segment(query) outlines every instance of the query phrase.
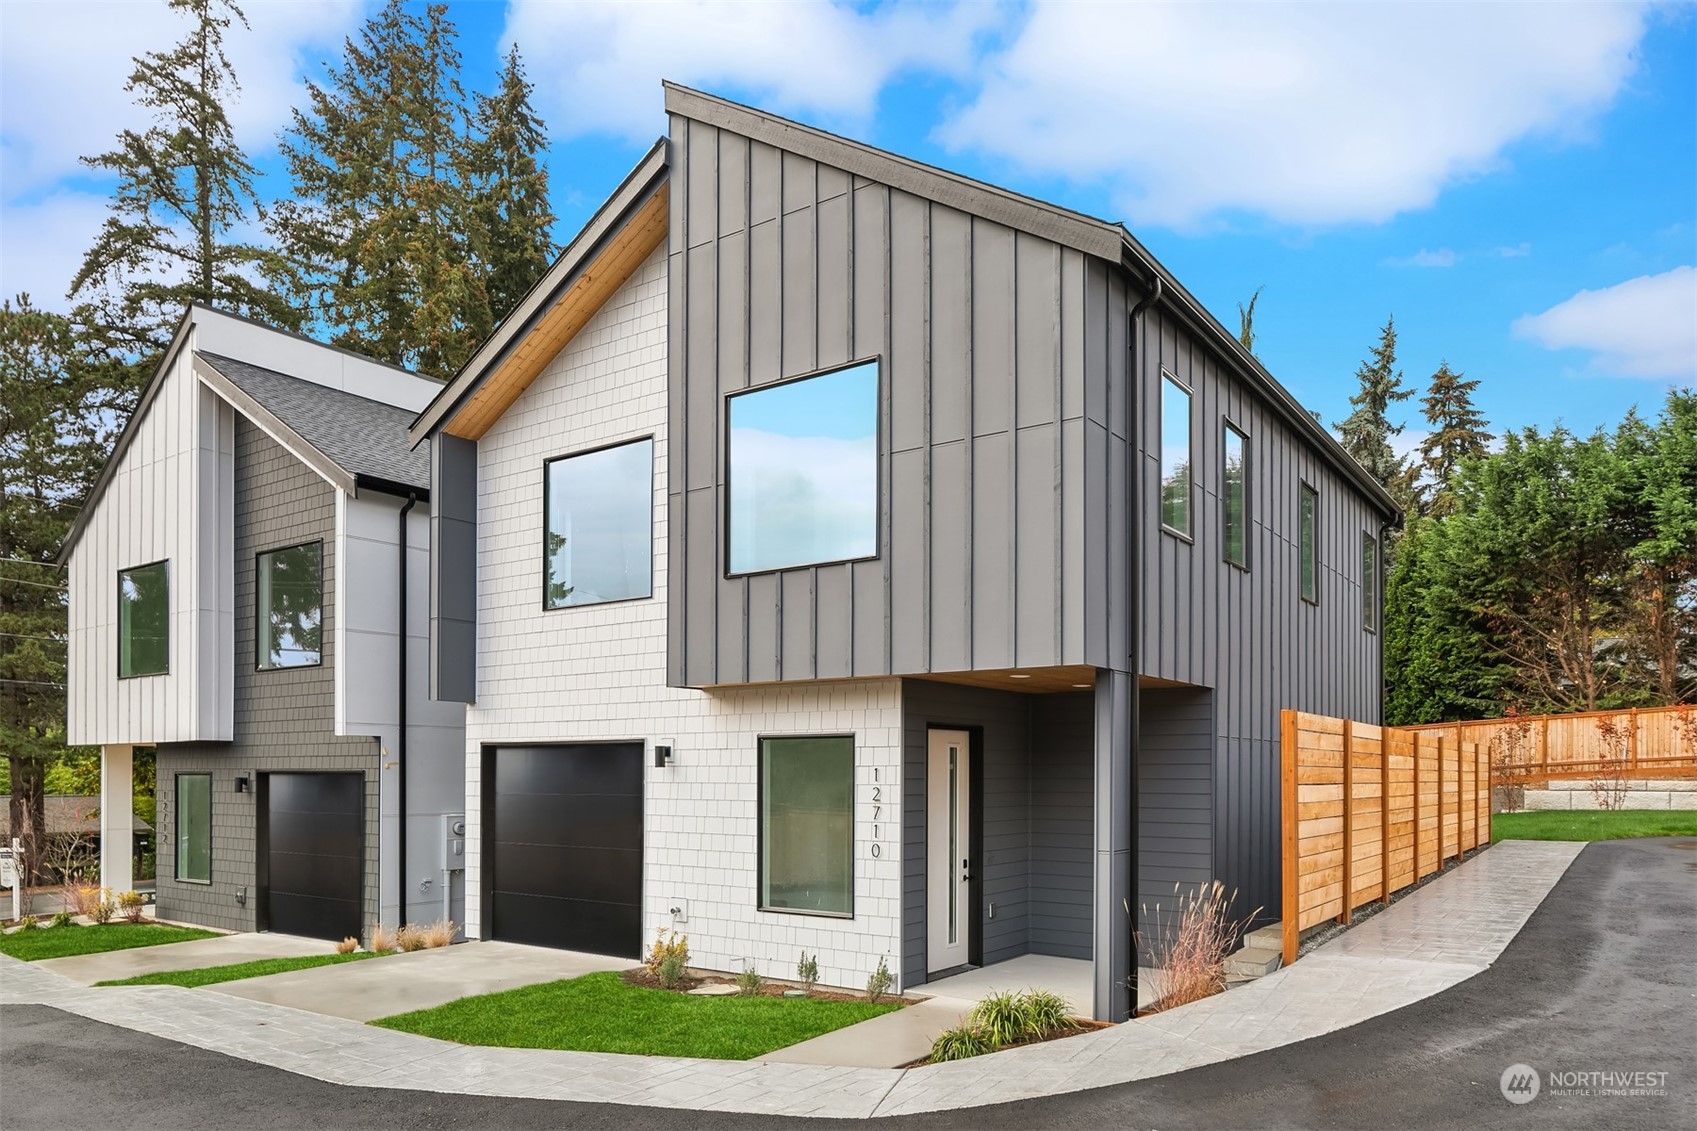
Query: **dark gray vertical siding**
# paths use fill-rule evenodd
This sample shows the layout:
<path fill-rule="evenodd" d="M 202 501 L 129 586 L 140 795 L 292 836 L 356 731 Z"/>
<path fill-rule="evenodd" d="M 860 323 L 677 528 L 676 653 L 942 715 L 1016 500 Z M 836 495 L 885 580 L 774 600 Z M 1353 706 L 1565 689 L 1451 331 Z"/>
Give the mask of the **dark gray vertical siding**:
<path fill-rule="evenodd" d="M 430 650 L 430 686 L 432 700 L 472 702 L 476 697 L 477 443 L 443 433 L 430 440 L 431 461 Z"/>
<path fill-rule="evenodd" d="M 1036 696 L 1031 698 L 1029 952 L 1079 959 L 1092 958 L 1093 695 L 1086 693 Z"/>
<path fill-rule="evenodd" d="M 1215 877 L 1213 854 L 1214 694 L 1208 690 L 1145 688 L 1141 691 L 1138 760 L 1140 854 L 1137 898 L 1139 928 L 1147 939 L 1154 936 L 1155 918 L 1175 918 L 1175 884 L 1181 894 L 1189 894 Z"/>
<path fill-rule="evenodd" d="M 1051 243 L 685 118 L 672 118 L 669 275 L 671 460 L 669 558 L 686 566 L 669 580 L 669 680 L 676 685 L 704 685 L 1085 662 L 1089 599 L 1083 589 L 1090 449 L 1107 460 L 1105 388 L 1093 448 L 1084 436 L 1084 374 L 1101 370 L 1115 328 L 1106 266 Z M 876 561 L 725 579 L 722 557 L 724 395 L 870 356 L 882 359 L 880 555 Z M 1096 272 L 1094 334 L 1083 331 L 1087 269 Z"/>

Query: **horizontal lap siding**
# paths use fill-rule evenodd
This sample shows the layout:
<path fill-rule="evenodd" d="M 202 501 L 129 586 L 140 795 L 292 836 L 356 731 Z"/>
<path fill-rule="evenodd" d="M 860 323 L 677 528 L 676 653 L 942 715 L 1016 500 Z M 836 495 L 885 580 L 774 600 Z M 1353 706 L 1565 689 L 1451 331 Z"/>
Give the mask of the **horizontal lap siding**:
<path fill-rule="evenodd" d="M 1080 959 L 1092 958 L 1093 798 L 1093 694 L 1035 696 L 1032 702 L 1030 897 L 1029 952 Z"/>
<path fill-rule="evenodd" d="M 1138 761 L 1139 835 L 1138 884 L 1139 928 L 1147 939 L 1159 938 L 1163 927 L 1176 921 L 1179 898 L 1187 897 L 1215 877 L 1212 818 L 1213 696 L 1207 691 L 1145 688 L 1141 693 Z"/>
<path fill-rule="evenodd" d="M 673 118 L 670 269 L 670 428 L 686 474 L 670 485 L 672 554 L 691 565 L 670 602 L 668 679 L 685 686 L 1084 662 L 1084 574 L 1078 558 L 1087 470 L 1081 457 L 1083 397 L 1065 391 L 1083 385 L 1083 256 L 1046 241 L 687 119 Z M 873 561 L 812 567 L 753 577 L 723 577 L 724 397 L 731 392 L 867 358 L 881 359 L 879 556 Z"/>

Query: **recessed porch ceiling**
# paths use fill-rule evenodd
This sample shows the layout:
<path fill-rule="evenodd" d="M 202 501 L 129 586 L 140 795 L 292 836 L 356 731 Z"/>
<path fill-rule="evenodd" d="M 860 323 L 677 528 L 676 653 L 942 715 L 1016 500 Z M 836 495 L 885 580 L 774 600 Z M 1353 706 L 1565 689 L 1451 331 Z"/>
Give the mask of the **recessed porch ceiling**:
<path fill-rule="evenodd" d="M 1094 689 L 1096 668 L 1086 665 L 1066 665 L 1062 666 L 1001 669 L 915 675 L 910 678 L 1035 694 L 1067 693 Z"/>

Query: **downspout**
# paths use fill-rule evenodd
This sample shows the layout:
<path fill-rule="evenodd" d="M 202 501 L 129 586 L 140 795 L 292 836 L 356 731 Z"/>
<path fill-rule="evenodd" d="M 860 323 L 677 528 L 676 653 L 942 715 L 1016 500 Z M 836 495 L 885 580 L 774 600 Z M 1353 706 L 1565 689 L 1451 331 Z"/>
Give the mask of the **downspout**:
<path fill-rule="evenodd" d="M 408 705 L 408 568 L 409 543 L 408 516 L 418 500 L 416 493 L 409 493 L 407 500 L 399 509 L 398 528 L 398 623 L 399 629 L 397 667 L 398 683 L 398 721 L 396 747 L 397 777 L 397 857 L 398 901 L 396 930 L 405 925 L 407 896 L 407 827 L 408 805 L 407 787 Z"/>
<path fill-rule="evenodd" d="M 1128 334 L 1131 393 L 1126 399 L 1128 415 L 1127 460 L 1125 492 L 1127 501 L 1126 548 L 1129 589 L 1126 606 L 1128 653 L 1126 663 L 1130 677 L 1128 782 L 1131 832 L 1128 863 L 1130 892 L 1135 903 L 1139 885 L 1139 799 L 1137 758 L 1140 732 L 1140 662 L 1141 546 L 1140 437 L 1139 394 L 1142 388 L 1141 317 L 1145 310 L 1162 300 L 1164 285 L 1160 273 L 1154 273 L 1152 290 L 1130 310 Z M 1126 909 L 1133 920 L 1129 969 L 1129 1017 L 1138 1017 L 1139 978 L 1136 909 Z"/>

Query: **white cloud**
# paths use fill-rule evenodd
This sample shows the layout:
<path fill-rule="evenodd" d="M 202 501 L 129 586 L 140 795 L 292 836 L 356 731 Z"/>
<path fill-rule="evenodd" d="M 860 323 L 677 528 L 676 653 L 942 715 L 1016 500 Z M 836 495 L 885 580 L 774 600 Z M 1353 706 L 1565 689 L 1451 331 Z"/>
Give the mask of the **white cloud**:
<path fill-rule="evenodd" d="M 0 185 L 8 202 L 81 170 L 78 158 L 109 150 L 119 130 L 146 126 L 146 120 L 124 89 L 136 55 L 169 48 L 188 28 L 187 18 L 170 14 L 158 0 L 74 3 L 9 0 L 0 4 Z M 239 142 L 252 153 L 268 148 L 304 92 L 299 77 L 309 49 L 335 47 L 354 25 L 362 10 L 355 0 L 262 0 L 243 5 L 251 30 L 233 27 L 226 32 L 226 50 L 243 90 L 227 108 Z"/>
<path fill-rule="evenodd" d="M 938 132 L 945 144 L 1002 158 L 1017 166 L 1107 185 L 1133 222 L 1192 227 L 1223 211 L 1246 210 L 1298 225 L 1377 221 L 1431 204 L 1445 185 L 1499 166 L 1505 146 L 1534 133 L 1572 134 L 1608 103 L 1632 71 L 1645 20 L 1644 8 L 1627 4 L 1479 5 L 1085 4 L 1039 1 L 1021 32 L 985 63 L 983 85 L 974 99 Z"/>
<path fill-rule="evenodd" d="M 1500 246 L 1495 249 L 1493 254 L 1500 258 L 1517 258 L 1530 256 L 1532 249 L 1530 243 L 1524 241 L 1516 245 L 1508 246 Z"/>
<path fill-rule="evenodd" d="M 881 87 L 903 71 L 964 75 L 972 65 L 975 36 L 1003 18 L 993 5 L 964 3 L 945 7 L 891 4 L 868 9 L 833 3 L 744 4 L 723 0 L 687 0 L 677 3 L 628 3 L 605 0 L 566 4 L 537 0 L 511 0 L 503 43 L 517 42 L 537 87 L 538 106 L 555 137 L 602 131 L 640 142 L 663 132 L 661 78 L 704 87 L 729 87 L 775 111 L 862 123 L 871 117 Z"/>
<path fill-rule="evenodd" d="M 109 202 L 106 195 L 62 190 L 30 203 L 8 204 L 0 208 L 0 245 L 5 251 L 0 257 L 0 296 L 8 299 L 27 292 L 36 308 L 63 312 L 69 309 L 64 296 L 82 261 L 83 253 L 92 243 L 105 218 Z"/>
<path fill-rule="evenodd" d="M 1582 349 L 1594 354 L 1590 367 L 1596 372 L 1635 377 L 1689 379 L 1697 376 L 1697 267 L 1687 265 L 1656 275 L 1641 276 L 1601 290 L 1583 290 L 1544 312 L 1522 316 L 1512 326 L 1514 335 L 1550 349 Z"/>
<path fill-rule="evenodd" d="M 1423 249 L 1411 256 L 1386 261 L 1389 265 L 1422 268 L 1452 268 L 1458 260 L 1458 254 L 1448 247 L 1434 250 Z"/>

